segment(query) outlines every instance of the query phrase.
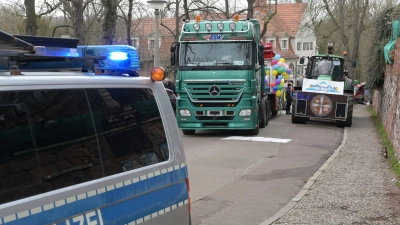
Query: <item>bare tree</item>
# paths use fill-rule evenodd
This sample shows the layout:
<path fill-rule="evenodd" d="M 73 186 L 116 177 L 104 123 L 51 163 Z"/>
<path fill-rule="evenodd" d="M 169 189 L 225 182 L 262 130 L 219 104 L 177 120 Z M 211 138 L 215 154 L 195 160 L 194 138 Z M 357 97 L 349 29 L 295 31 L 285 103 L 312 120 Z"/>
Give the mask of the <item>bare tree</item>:
<path fill-rule="evenodd" d="M 82 0 L 69 0 L 64 2 L 63 3 L 63 9 L 64 13 L 68 13 L 69 17 L 71 18 L 74 29 L 74 36 L 79 40 L 79 44 L 82 45 L 86 44 L 85 33 L 85 28 L 84 11 L 90 1 L 83 2 Z"/>
<path fill-rule="evenodd" d="M 117 18 L 117 13 L 118 1 L 116 0 L 101 0 L 102 5 L 103 3 L 104 9 L 104 13 L 103 30 L 103 34 L 102 43 L 105 44 L 111 45 L 113 42 L 114 37 Z"/>
<path fill-rule="evenodd" d="M 369 7 L 369 0 L 333 0 L 328 2 L 328 0 L 323 0 L 324 5 L 327 13 L 334 26 L 336 27 L 340 34 L 340 41 L 342 42 L 344 50 L 347 51 L 346 60 L 356 61 L 358 59 L 359 49 L 359 43 L 361 35 L 364 30 L 364 20 L 365 16 L 368 11 Z M 349 77 L 353 79 L 354 68 L 350 67 L 348 71 L 349 71 Z M 351 47 L 350 44 L 351 36 L 353 44 Z M 347 18 L 350 17 L 353 19 L 350 22 Z"/>
<path fill-rule="evenodd" d="M 37 26 L 36 19 L 35 4 L 35 0 L 24 0 L 24 3 L 26 11 L 26 34 L 29 35 L 37 35 Z"/>
<path fill-rule="evenodd" d="M 35 0 L 24 0 L 24 4 L 26 16 L 26 26 L 25 30 L 27 35 L 32 35 L 36 36 L 37 34 L 38 27 L 36 19 L 48 14 L 52 12 L 58 8 L 61 5 L 62 1 L 54 5 L 49 4 L 46 0 L 42 3 L 46 6 L 47 9 L 39 14 L 36 14 L 36 4 Z"/>

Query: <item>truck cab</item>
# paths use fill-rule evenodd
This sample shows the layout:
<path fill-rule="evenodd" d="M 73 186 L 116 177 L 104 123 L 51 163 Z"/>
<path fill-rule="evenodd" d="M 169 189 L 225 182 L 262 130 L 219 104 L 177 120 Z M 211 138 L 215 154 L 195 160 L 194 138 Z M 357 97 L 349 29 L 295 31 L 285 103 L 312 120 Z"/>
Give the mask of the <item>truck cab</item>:
<path fill-rule="evenodd" d="M 179 127 L 185 135 L 193 135 L 196 130 L 245 130 L 254 135 L 258 134 L 259 130 L 268 124 L 268 104 L 266 96 L 264 83 L 265 75 L 263 52 L 264 48 L 260 40 L 260 25 L 258 21 L 253 19 L 241 19 L 237 16 L 232 20 L 202 20 L 198 15 L 195 20 L 185 20 L 179 40 L 171 45 L 171 64 L 176 71 L 176 90 L 177 94 L 176 105 L 176 115 Z"/>

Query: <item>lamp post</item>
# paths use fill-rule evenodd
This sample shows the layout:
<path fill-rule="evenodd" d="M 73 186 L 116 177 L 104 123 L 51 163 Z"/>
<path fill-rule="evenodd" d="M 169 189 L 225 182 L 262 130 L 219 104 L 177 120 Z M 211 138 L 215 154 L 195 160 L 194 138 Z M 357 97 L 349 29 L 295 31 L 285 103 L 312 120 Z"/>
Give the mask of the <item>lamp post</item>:
<path fill-rule="evenodd" d="M 146 2 L 149 3 L 150 8 L 154 9 L 155 19 L 154 43 L 154 67 L 159 66 L 159 22 L 158 24 L 159 9 L 161 9 L 163 8 L 163 4 L 167 2 L 166 1 L 160 0 L 151 0 Z"/>

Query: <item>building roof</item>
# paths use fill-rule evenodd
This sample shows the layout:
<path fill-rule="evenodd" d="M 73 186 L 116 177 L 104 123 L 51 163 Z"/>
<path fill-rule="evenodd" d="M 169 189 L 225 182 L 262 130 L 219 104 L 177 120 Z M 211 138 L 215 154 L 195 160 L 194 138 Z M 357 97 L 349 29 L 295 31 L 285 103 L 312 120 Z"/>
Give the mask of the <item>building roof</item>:
<path fill-rule="evenodd" d="M 131 37 L 137 36 L 142 37 L 146 37 L 153 36 L 155 27 L 155 22 L 154 18 L 143 18 L 138 20 L 133 21 L 132 30 L 132 32 L 135 34 Z M 172 38 L 171 30 L 174 34 L 175 32 L 175 18 L 159 18 L 159 28 L 160 36 L 171 36 Z M 181 27 L 181 20 L 179 24 L 179 30 Z M 169 29 L 165 28 L 168 27 Z"/>
<path fill-rule="evenodd" d="M 277 4 L 277 13 L 268 24 L 266 36 L 268 36 L 273 33 L 277 34 L 279 36 L 283 36 L 282 34 L 286 32 L 293 38 L 297 33 L 299 31 L 304 14 L 307 7 L 307 3 L 287 3 L 285 4 Z M 267 14 L 270 8 L 269 6 L 261 6 L 259 7 L 255 7 L 254 11 L 259 13 L 254 13 L 255 18 L 257 18 L 260 22 L 265 20 Z M 271 3 L 271 6 L 274 10 L 275 5 Z"/>

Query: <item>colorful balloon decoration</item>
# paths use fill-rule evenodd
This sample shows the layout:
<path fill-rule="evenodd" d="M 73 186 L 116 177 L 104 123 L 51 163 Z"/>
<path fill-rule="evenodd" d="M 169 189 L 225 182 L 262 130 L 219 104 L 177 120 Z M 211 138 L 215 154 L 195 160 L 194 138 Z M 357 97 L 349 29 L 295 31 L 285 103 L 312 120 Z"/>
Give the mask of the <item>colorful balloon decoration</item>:
<path fill-rule="evenodd" d="M 292 72 L 288 65 L 284 62 L 286 62 L 284 58 L 279 54 L 276 54 L 272 61 L 271 62 L 272 68 L 273 66 L 272 75 L 275 76 L 276 76 L 276 84 L 279 85 L 280 85 L 282 80 L 292 79 L 293 77 L 293 75 L 291 75 Z"/>

